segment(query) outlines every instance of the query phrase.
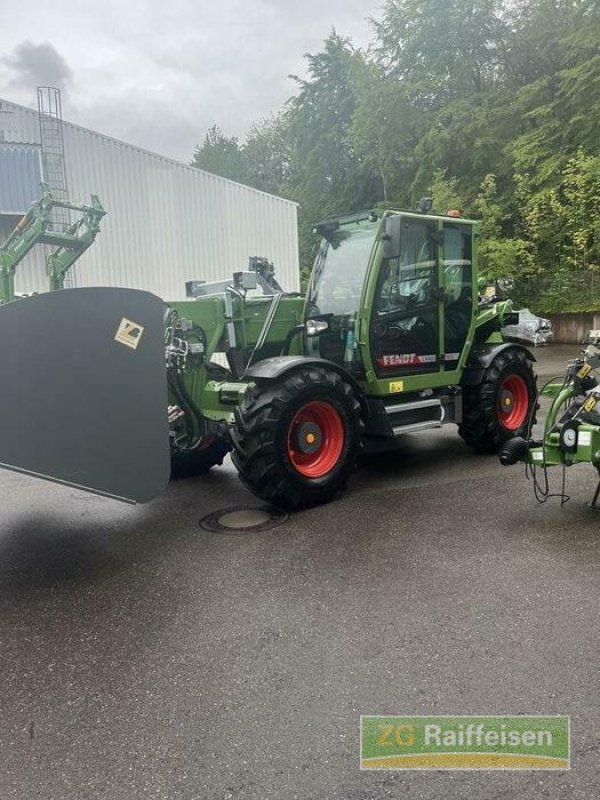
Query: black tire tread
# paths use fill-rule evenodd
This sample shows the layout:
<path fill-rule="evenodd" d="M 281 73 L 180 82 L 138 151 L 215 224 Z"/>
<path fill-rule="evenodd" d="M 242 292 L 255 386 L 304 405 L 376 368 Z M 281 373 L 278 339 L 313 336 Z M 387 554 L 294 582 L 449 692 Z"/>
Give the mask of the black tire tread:
<path fill-rule="evenodd" d="M 222 465 L 224 458 L 231 451 L 231 446 L 224 440 L 220 438 L 216 438 L 212 443 L 205 448 L 187 453 L 173 453 L 171 456 L 171 479 L 176 480 L 207 474 L 213 466 Z"/>
<path fill-rule="evenodd" d="M 501 351 L 485 371 L 481 382 L 477 385 L 463 387 L 463 419 L 459 427 L 459 434 L 468 445 L 478 452 L 485 453 L 495 453 L 507 439 L 525 434 L 528 427 L 532 404 L 536 402 L 536 379 L 531 362 L 524 350 L 516 347 Z M 530 409 L 524 424 L 520 429 L 509 432 L 503 429 L 498 419 L 497 408 L 497 392 L 500 381 L 513 371 L 526 379 L 528 386 Z M 531 424 L 535 424 L 535 408 Z"/>
<path fill-rule="evenodd" d="M 280 464 L 276 438 L 280 418 L 290 403 L 303 394 L 310 395 L 310 390 L 324 387 L 337 395 L 350 409 L 357 430 L 361 432 L 360 405 L 351 386 L 336 372 L 317 367 L 305 367 L 294 371 L 278 381 L 250 387 L 235 413 L 235 423 L 230 431 L 233 447 L 232 459 L 238 471 L 240 480 L 249 490 L 262 499 L 291 508 L 307 507 L 328 502 L 339 492 L 344 489 L 348 475 L 354 470 L 360 442 L 360 433 L 356 444 L 350 447 L 351 453 L 346 464 L 331 483 L 312 487 L 300 486 L 289 479 Z"/>

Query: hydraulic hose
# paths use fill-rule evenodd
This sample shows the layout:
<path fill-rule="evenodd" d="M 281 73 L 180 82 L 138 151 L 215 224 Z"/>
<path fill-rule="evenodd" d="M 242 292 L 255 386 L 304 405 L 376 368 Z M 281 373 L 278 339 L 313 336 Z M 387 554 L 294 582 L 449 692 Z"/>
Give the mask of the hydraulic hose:
<path fill-rule="evenodd" d="M 189 451 L 195 449 L 200 443 L 204 437 L 204 419 L 190 395 L 184 382 L 176 371 L 170 369 L 168 372 L 168 379 L 169 387 L 175 398 L 182 407 L 185 417 L 188 440 L 192 443 L 184 447 L 178 444 L 178 449 Z"/>

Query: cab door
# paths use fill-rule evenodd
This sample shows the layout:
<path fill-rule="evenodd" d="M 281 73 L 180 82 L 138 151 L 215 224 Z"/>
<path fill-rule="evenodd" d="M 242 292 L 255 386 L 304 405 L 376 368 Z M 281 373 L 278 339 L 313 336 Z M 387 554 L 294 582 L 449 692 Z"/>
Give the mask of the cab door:
<path fill-rule="evenodd" d="M 371 354 L 376 375 L 380 378 L 439 372 L 442 352 L 440 330 L 441 307 L 444 299 L 443 288 L 440 284 L 439 255 L 440 236 L 435 222 L 425 218 L 391 217 L 389 238 L 393 243 L 380 265 L 371 317 Z"/>
<path fill-rule="evenodd" d="M 472 265 L 473 255 L 473 228 L 471 224 L 451 223 L 446 222 L 443 226 L 442 246 L 443 304 L 443 369 L 449 371 L 457 369 L 460 357 L 465 347 L 473 319 L 474 305 L 473 269 Z"/>

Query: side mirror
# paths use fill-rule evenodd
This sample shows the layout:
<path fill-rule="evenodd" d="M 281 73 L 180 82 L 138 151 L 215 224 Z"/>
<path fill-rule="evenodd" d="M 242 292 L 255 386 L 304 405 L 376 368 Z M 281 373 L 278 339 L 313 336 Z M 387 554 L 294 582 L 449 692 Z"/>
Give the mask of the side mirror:
<path fill-rule="evenodd" d="M 399 258 L 401 251 L 401 233 L 402 217 L 398 215 L 386 217 L 385 228 L 385 232 L 383 236 L 384 248 L 384 259 L 390 259 Z"/>

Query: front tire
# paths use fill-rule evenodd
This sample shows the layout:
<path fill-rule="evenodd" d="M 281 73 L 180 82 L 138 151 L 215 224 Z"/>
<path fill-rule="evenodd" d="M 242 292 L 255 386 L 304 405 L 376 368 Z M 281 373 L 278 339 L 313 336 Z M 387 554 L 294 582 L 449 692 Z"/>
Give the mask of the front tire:
<path fill-rule="evenodd" d="M 504 442 L 514 437 L 526 436 L 531 425 L 535 420 L 535 406 L 537 397 L 536 380 L 530 360 L 522 349 L 510 348 L 499 353 L 485 371 L 481 382 L 475 386 L 465 386 L 463 396 L 463 420 L 459 427 L 459 434 L 467 444 L 478 452 L 487 453 L 497 452 Z"/>
<path fill-rule="evenodd" d="M 308 507 L 328 502 L 345 487 L 347 479 L 354 469 L 361 441 L 360 405 L 351 386 L 338 373 L 318 367 L 308 367 L 295 371 L 274 382 L 255 386 L 249 389 L 235 414 L 235 423 L 231 432 L 234 449 L 232 457 L 244 485 L 260 498 L 291 508 Z"/>

